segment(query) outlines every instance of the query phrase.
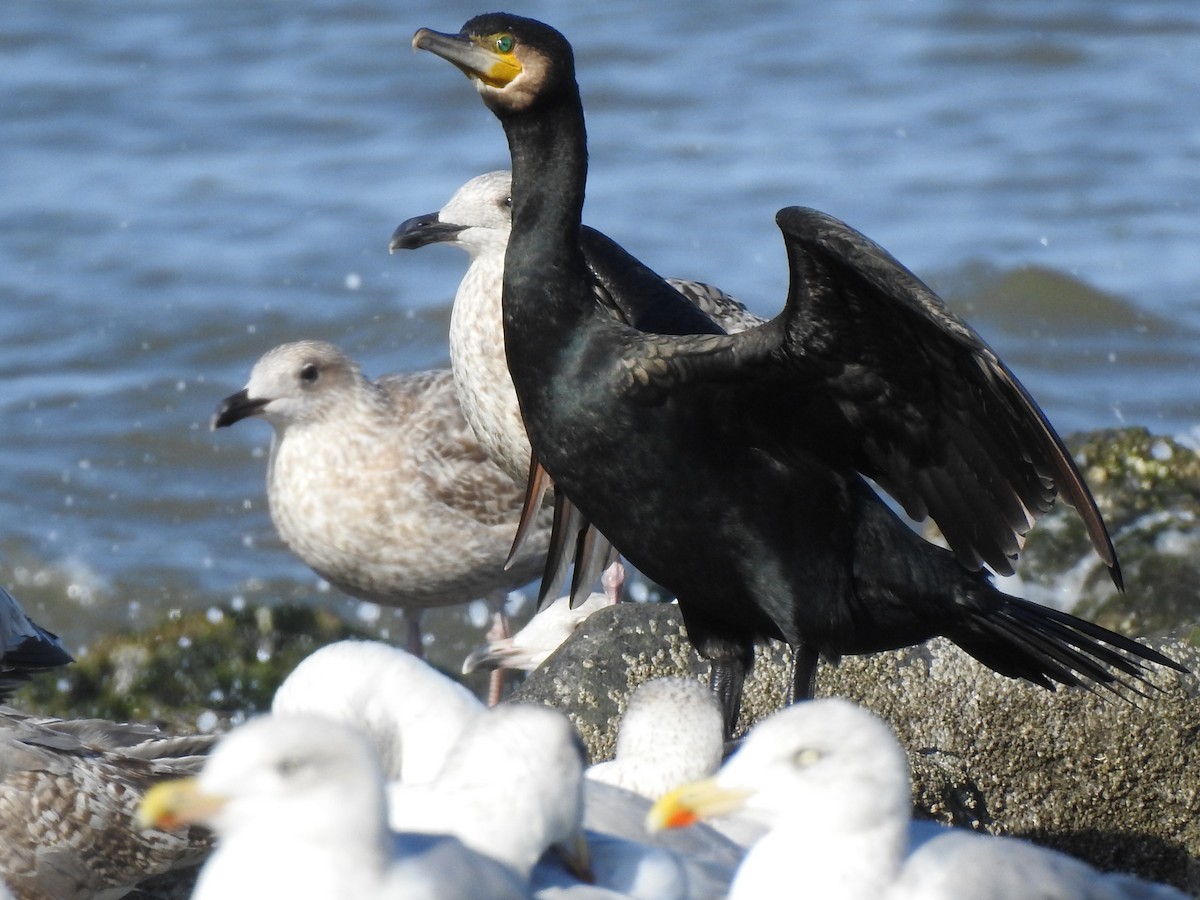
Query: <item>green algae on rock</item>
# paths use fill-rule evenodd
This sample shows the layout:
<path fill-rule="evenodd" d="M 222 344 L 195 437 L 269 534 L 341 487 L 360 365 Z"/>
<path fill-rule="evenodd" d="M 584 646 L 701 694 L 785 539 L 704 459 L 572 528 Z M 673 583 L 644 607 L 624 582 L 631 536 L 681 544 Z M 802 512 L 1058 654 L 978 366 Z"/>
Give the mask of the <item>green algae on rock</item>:
<path fill-rule="evenodd" d="M 164 722 L 170 730 L 192 731 L 205 716 L 205 730 L 223 730 L 231 721 L 268 708 L 276 687 L 299 661 L 322 645 L 348 637 L 368 637 L 365 633 L 350 626 L 332 612 L 304 605 L 244 608 L 214 607 L 206 612 L 174 614 L 155 630 L 101 637 L 56 677 L 40 679 L 17 694 L 14 704 L 47 715 Z"/>
<path fill-rule="evenodd" d="M 1137 636 L 1163 634 L 1200 620 L 1200 479 L 1200 454 L 1170 438 L 1154 435 L 1142 427 L 1091 432 L 1067 439 L 1109 525 L 1125 573 L 1126 593 L 1117 593 L 1102 566 L 1090 563 L 1087 538 L 1075 515 L 1060 505 L 1043 517 L 1030 533 L 1019 565 L 1025 583 L 1068 595 L 1066 607 L 1074 613 L 1109 628 Z M 1030 591 L 1031 599 L 1047 602 L 1052 599 Z"/>

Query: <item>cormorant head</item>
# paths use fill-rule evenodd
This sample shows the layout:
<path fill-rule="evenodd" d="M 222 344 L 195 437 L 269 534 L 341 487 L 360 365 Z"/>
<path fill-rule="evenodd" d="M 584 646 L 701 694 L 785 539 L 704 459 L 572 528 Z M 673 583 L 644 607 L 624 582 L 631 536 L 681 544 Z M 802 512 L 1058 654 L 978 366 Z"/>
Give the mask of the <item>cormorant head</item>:
<path fill-rule="evenodd" d="M 498 113 L 524 111 L 566 86 L 574 86 L 575 77 L 573 53 L 570 44 L 558 31 L 536 20 L 505 13 L 488 13 L 469 20 L 456 36 L 422 28 L 416 32 L 412 42 L 414 49 L 425 49 L 451 62 L 473 80 L 488 106 Z"/>

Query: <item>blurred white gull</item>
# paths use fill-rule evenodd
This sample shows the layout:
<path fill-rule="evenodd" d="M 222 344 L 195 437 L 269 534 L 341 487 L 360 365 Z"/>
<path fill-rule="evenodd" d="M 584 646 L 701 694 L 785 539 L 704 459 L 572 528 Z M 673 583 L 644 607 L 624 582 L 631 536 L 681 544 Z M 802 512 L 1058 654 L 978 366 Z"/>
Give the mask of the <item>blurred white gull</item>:
<path fill-rule="evenodd" d="M 210 845 L 210 836 L 201 828 L 179 833 L 139 830 L 135 825 L 136 808 L 144 792 L 161 780 L 197 772 L 214 738 L 207 736 L 170 737 L 152 727 L 93 719 L 64 720 L 29 716 L 0 706 L 0 879 L 21 898 L 54 898 L 58 900 L 112 899 L 124 896 L 147 878 L 198 864 Z"/>
<path fill-rule="evenodd" d="M 0 700 L 4 699 L 34 674 L 73 662 L 72 658 L 56 635 L 40 627 L 28 617 L 16 599 L 0 586 Z"/>
<path fill-rule="evenodd" d="M 583 749 L 571 725 L 563 714 L 545 707 L 508 703 L 489 709 L 470 723 L 437 779 L 425 785 L 389 784 L 390 822 L 396 831 L 452 834 L 472 849 L 495 859 L 528 880 L 537 897 L 577 898 L 621 896 L 646 900 L 696 900 L 724 896 L 733 869 L 715 870 L 704 863 L 694 865 L 671 850 L 583 829 Z M 638 797 L 627 795 L 634 803 L 623 808 L 620 818 L 640 831 L 647 804 Z M 590 871 L 593 882 L 584 881 Z"/>
<path fill-rule="evenodd" d="M 1019 840 L 948 828 L 912 849 L 910 845 L 911 791 L 907 756 L 889 727 L 874 715 L 843 699 L 822 699 L 795 704 L 759 722 L 715 777 L 679 788 L 660 800 L 650 815 L 652 828 L 674 827 L 740 810 L 758 817 L 770 830 L 749 851 L 733 882 L 730 900 L 757 900 L 791 890 L 827 900 L 1025 900 L 1032 897 L 1077 900 L 1133 898 L 1183 900 L 1182 892 L 1127 875 L 1102 873 L 1072 857 Z"/>
<path fill-rule="evenodd" d="M 570 721 L 549 708 L 516 704 L 503 704 L 484 711 L 467 723 L 459 740 L 446 757 L 442 769 L 433 781 L 421 784 L 391 783 L 388 792 L 391 825 L 395 831 L 453 834 L 471 848 L 499 860 L 527 879 L 541 854 L 554 845 L 585 869 L 587 863 L 580 821 L 582 765 Z"/>
<path fill-rule="evenodd" d="M 463 662 L 462 671 L 465 676 L 479 669 L 493 669 L 498 668 L 531 671 L 537 668 L 595 612 L 614 603 L 614 599 L 607 594 L 597 592 L 590 595 L 572 610 L 569 595 L 561 596 L 535 614 L 525 626 L 510 637 L 491 640 L 476 647 Z"/>
<path fill-rule="evenodd" d="M 513 873 L 450 839 L 398 838 L 388 830 L 383 771 L 363 734 L 324 717 L 300 715 L 271 716 L 255 719 L 229 733 L 215 749 L 198 777 L 159 785 L 146 796 L 141 812 L 143 823 L 166 828 L 194 822 L 206 824 L 218 835 L 218 845 L 201 870 L 192 900 L 259 900 L 263 898 L 365 900 L 456 900 L 470 895 L 504 900 L 529 896 Z"/>
<path fill-rule="evenodd" d="M 380 759 L 387 779 L 416 784 L 434 779 L 467 724 L 486 707 L 466 688 L 406 651 L 380 642 L 348 640 L 327 645 L 308 656 L 291 672 L 277 690 L 271 707 L 274 714 L 316 713 L 350 724 L 365 732 Z"/>
<path fill-rule="evenodd" d="M 480 448 L 458 405 L 452 373 L 442 370 L 366 379 L 355 362 L 334 345 L 305 340 L 273 348 L 254 365 L 247 387 L 221 401 L 212 423 L 218 429 L 252 416 L 264 417 L 274 428 L 266 482 L 271 518 L 284 543 L 319 575 L 353 597 L 402 609 L 408 628 L 408 649 L 421 654 L 420 610 L 488 597 L 496 604 L 508 591 L 528 582 L 541 573 L 549 535 L 549 517 L 540 520 L 509 568 L 505 568 L 525 494 Z"/>

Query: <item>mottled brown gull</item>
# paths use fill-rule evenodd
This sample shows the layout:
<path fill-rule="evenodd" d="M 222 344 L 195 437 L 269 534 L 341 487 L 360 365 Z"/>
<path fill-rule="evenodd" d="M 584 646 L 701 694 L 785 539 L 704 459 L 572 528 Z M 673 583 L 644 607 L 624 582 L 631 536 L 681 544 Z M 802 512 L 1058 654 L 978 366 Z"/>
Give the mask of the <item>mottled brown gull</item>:
<path fill-rule="evenodd" d="M 264 898 L 378 900 L 452 900 L 472 895 L 504 900 L 529 896 L 513 873 L 450 839 L 407 839 L 388 830 L 383 771 L 365 736 L 348 726 L 319 716 L 294 715 L 260 717 L 229 733 L 218 745 L 198 777 L 161 785 L 148 795 L 142 809 L 142 822 L 168 827 L 194 822 L 204 823 L 216 832 L 219 844 L 202 869 L 192 900 L 260 900 Z"/>
<path fill-rule="evenodd" d="M 208 833 L 198 828 L 179 833 L 139 830 L 135 825 L 136 808 L 145 791 L 160 780 L 196 772 L 213 738 L 205 736 L 169 737 L 148 726 L 119 724 L 100 720 L 62 720 L 27 716 L 7 708 L 0 708 L 0 877 L 21 900 L 67 900 L 122 897 L 146 878 L 197 864 L 209 845 Z"/>
<path fill-rule="evenodd" d="M 513 589 L 532 580 L 542 569 L 549 529 L 538 528 L 508 570 L 504 566 L 522 506 L 523 491 L 482 452 L 459 408 L 450 371 L 442 370 L 366 379 L 355 362 L 333 344 L 305 340 L 273 348 L 255 364 L 246 387 L 222 401 L 214 418 L 213 427 L 225 427 L 251 415 L 267 419 L 275 428 L 268 468 L 268 501 L 274 525 L 289 548 L 327 581 L 354 597 L 402 609 L 409 625 L 409 649 L 421 653 L 419 614 L 425 608 L 461 603 Z"/>
<path fill-rule="evenodd" d="M 362 730 L 370 740 L 389 780 L 411 783 L 430 782 L 437 774 L 468 723 L 485 709 L 481 701 L 466 688 L 406 651 L 378 642 L 349 640 L 327 645 L 304 659 L 276 690 L 271 710 L 276 714 L 312 713 L 334 718 Z"/>
<path fill-rule="evenodd" d="M 786 885 L 802 885 L 806 895 L 831 900 L 1023 900 L 1029 898 L 1131 900 L 1182 900 L 1186 896 L 1175 889 L 1119 873 L 1102 873 L 1072 857 L 1016 839 L 995 837 L 961 829 L 941 828 L 915 846 L 910 822 L 911 792 L 907 755 L 886 723 L 850 701 L 832 698 L 799 703 L 758 722 L 740 749 L 713 778 L 683 786 L 660 800 L 650 815 L 652 828 L 677 826 L 741 810 L 760 819 L 770 829 L 749 851 L 732 884 L 731 900 L 752 900 L 776 895 Z"/>
<path fill-rule="evenodd" d="M 34 674 L 72 662 L 72 658 L 56 635 L 41 627 L 31 620 L 13 596 L 0 586 L 0 700 L 2 700 Z"/>

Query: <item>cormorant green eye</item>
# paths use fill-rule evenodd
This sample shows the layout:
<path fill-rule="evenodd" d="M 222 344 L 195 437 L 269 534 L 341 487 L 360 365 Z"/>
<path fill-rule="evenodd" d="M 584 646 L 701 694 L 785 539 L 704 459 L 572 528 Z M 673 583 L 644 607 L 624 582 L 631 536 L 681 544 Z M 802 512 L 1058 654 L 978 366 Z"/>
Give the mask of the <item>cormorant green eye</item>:
<path fill-rule="evenodd" d="M 497 50 L 501 53 L 507 54 L 511 52 L 515 45 L 515 40 L 511 35 L 505 34 L 496 38 L 495 45 Z"/>

